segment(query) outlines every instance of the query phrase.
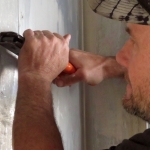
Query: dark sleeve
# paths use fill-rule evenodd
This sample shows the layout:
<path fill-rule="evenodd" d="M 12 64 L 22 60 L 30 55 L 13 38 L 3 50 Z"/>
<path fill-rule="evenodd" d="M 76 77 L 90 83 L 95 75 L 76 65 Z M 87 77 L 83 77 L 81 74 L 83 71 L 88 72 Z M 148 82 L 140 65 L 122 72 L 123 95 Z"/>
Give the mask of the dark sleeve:
<path fill-rule="evenodd" d="M 150 129 L 146 130 L 145 132 L 137 134 L 132 137 L 128 140 L 123 140 L 123 142 L 117 146 L 115 146 L 109 147 L 111 148 L 107 150 L 150 150 Z"/>

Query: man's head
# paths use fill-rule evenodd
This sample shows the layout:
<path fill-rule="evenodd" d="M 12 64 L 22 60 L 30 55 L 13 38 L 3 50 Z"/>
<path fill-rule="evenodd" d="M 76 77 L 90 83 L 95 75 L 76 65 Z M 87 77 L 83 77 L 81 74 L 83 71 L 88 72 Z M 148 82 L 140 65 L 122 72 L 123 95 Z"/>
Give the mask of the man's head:
<path fill-rule="evenodd" d="M 127 68 L 127 71 L 125 76 L 128 83 L 127 87 L 127 91 L 125 96 L 123 100 L 123 105 L 124 107 L 129 113 L 134 114 L 149 122 L 150 122 L 150 25 L 150 14 L 150 0 L 88 0 L 90 5 L 94 12 L 95 12 L 101 15 L 109 18 L 127 22 L 127 26 L 126 31 L 130 34 L 130 38 L 121 50 L 117 55 L 116 58 L 119 64 L 120 64 L 126 68 Z M 145 24 L 143 25 L 137 25 L 139 24 Z"/>
<path fill-rule="evenodd" d="M 130 38 L 124 46 L 119 52 L 116 57 L 118 63 L 127 68 L 126 79 L 128 83 L 127 87 L 127 91 L 126 95 L 123 100 L 123 105 L 125 109 L 129 112 L 138 116 L 145 120 L 150 122 L 150 27 L 148 26 L 139 25 L 133 24 L 127 24 L 127 29 L 126 29 L 130 36 Z"/>

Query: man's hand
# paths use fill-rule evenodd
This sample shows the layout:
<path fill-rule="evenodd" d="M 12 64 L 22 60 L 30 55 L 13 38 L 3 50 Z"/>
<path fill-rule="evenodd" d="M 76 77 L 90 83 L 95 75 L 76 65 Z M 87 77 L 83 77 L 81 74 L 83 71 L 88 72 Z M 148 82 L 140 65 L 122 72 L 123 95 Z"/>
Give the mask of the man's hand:
<path fill-rule="evenodd" d="M 33 31 L 29 29 L 24 32 L 25 42 L 22 48 L 19 58 L 19 74 L 20 78 L 23 74 L 23 76 L 27 74 L 33 76 L 33 75 L 38 77 L 39 76 L 51 82 L 64 70 L 68 63 L 69 55 L 69 43 L 71 36 L 67 35 L 63 37 L 60 35 L 56 33 L 52 33 L 49 31 Z"/>
<path fill-rule="evenodd" d="M 32 30 L 28 30 L 24 32 L 25 40 L 23 47 L 19 56 L 19 71 L 18 92 L 17 96 L 15 112 L 13 126 L 13 149 L 16 150 L 63 150 L 63 146 L 61 136 L 57 127 L 54 116 L 53 109 L 53 103 L 50 83 L 64 70 L 68 63 L 69 55 L 69 46 L 70 34 L 63 37 L 58 34 L 47 31 L 37 31 L 33 32 Z"/>
<path fill-rule="evenodd" d="M 96 85 L 100 83 L 103 80 L 107 78 L 114 77 L 119 77 L 123 75 L 125 71 L 125 68 L 120 65 L 116 62 L 115 57 L 105 57 L 98 55 L 97 55 L 90 53 L 75 49 L 71 49 L 70 51 L 69 58 L 69 62 L 70 62 L 74 65 L 77 70 L 74 74 L 70 75 L 64 74 L 60 76 L 58 77 L 60 78 L 55 79 L 53 83 L 60 87 L 71 85 L 78 82 L 83 81 L 89 84 L 90 85 Z"/>

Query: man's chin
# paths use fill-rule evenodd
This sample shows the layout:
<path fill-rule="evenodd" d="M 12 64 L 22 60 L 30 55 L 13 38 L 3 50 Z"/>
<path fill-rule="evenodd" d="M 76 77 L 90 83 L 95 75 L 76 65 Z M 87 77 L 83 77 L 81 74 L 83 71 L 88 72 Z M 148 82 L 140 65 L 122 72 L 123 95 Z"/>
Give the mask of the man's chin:
<path fill-rule="evenodd" d="M 137 104 L 139 104 L 138 101 L 137 102 L 133 96 L 132 94 L 130 98 L 131 99 L 127 99 L 126 95 L 125 97 L 122 101 L 123 106 L 125 110 L 129 113 L 138 117 L 139 117 L 145 121 L 146 121 L 150 123 L 150 114 L 146 112 L 148 111 L 140 109 L 143 107 Z"/>
<path fill-rule="evenodd" d="M 128 99 L 127 99 L 126 95 L 122 102 L 122 104 L 124 108 L 127 112 L 131 114 L 135 114 L 135 110 L 133 106 L 133 102 L 132 98 Z"/>

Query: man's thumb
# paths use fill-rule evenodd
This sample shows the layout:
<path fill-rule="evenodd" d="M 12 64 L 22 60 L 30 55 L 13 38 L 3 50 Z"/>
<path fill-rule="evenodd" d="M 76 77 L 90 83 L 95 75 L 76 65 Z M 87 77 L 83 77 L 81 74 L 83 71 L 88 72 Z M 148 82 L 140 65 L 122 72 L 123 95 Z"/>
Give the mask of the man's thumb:
<path fill-rule="evenodd" d="M 69 44 L 69 43 L 71 39 L 71 36 L 72 35 L 68 34 L 64 36 L 64 38 L 68 44 Z"/>

